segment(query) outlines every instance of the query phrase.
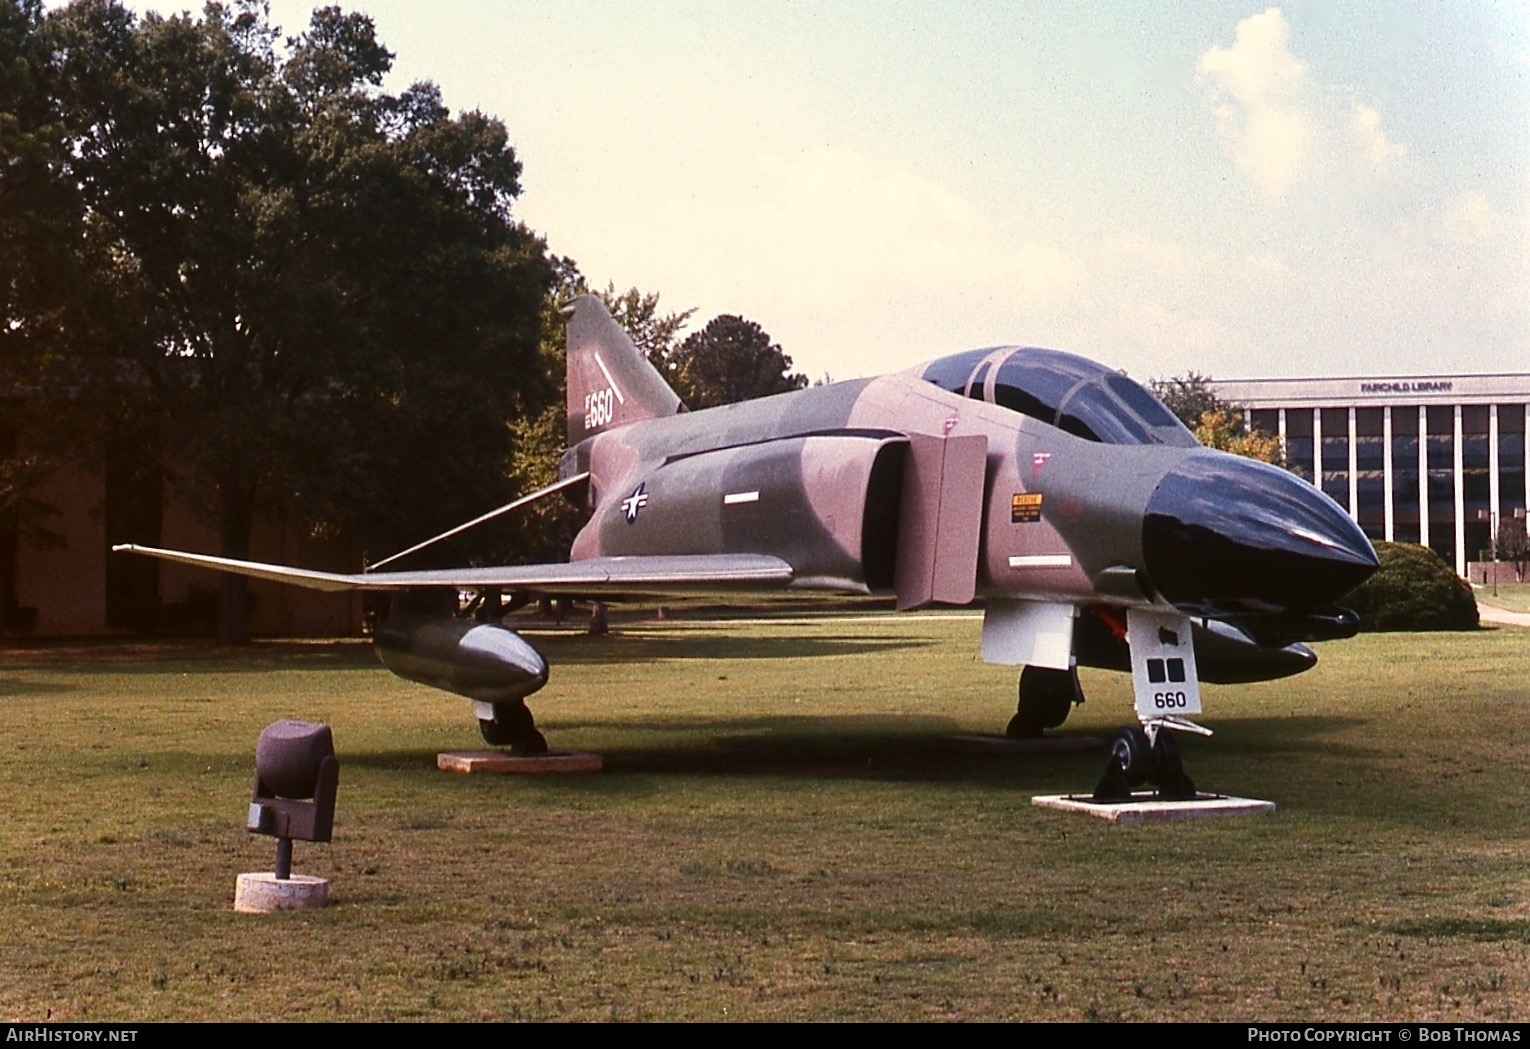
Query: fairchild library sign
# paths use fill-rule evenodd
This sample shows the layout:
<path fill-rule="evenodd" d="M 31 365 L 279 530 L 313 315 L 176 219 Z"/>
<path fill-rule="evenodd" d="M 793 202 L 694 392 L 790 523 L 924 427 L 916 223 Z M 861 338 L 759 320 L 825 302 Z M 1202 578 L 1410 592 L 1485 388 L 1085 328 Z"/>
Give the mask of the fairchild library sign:
<path fill-rule="evenodd" d="M 1214 380 L 1218 395 L 1231 402 L 1251 408 L 1274 407 L 1348 407 L 1366 404 L 1458 404 L 1520 403 L 1530 396 L 1530 374 L 1503 373 L 1475 375 L 1381 375 L 1311 378 Z"/>
<path fill-rule="evenodd" d="M 1382 393 L 1406 394 L 1411 393 L 1448 393 L 1453 391 L 1454 383 L 1450 381 L 1404 381 L 1360 382 L 1360 392 L 1365 394 Z"/>

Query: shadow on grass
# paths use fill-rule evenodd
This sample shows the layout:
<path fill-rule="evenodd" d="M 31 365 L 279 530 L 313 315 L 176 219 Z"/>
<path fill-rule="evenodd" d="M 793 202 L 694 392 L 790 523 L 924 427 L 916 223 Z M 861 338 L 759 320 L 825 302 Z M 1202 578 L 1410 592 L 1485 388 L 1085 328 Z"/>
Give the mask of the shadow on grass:
<path fill-rule="evenodd" d="M 120 642 L 65 641 L 5 645 L 0 651 L 9 669 L 86 674 L 121 674 L 266 673 L 278 670 L 307 669 L 328 671 L 381 669 L 369 642 L 348 639 L 336 641 L 259 641 L 246 645 L 221 645 L 208 641 L 181 640 Z"/>
<path fill-rule="evenodd" d="M 604 638 L 575 637 L 535 638 L 535 645 L 551 665 L 619 664 L 671 660 L 748 660 L 795 659 L 873 654 L 928 647 L 938 642 L 891 635 L 867 635 L 851 639 L 792 636 L 761 637 L 757 636 L 695 635 L 676 632 L 660 636 L 648 635 L 638 636 L 616 635 Z"/>
<path fill-rule="evenodd" d="M 82 686 L 58 683 L 29 681 L 17 679 L 0 679 L 0 699 L 62 694 L 83 691 Z"/>
<path fill-rule="evenodd" d="M 1210 750 L 1225 755 L 1265 755 L 1273 752 L 1343 754 L 1359 753 L 1352 745 L 1327 743 L 1329 737 L 1367 724 L 1367 719 L 1340 715 L 1297 715 L 1281 717 L 1256 717 L 1207 719 L 1216 734 L 1209 738 L 1180 733 L 1179 738 L 1185 747 Z"/>
<path fill-rule="evenodd" d="M 521 779 L 534 790 L 566 796 L 663 796 L 665 779 L 678 781 L 841 782 L 988 787 L 1024 793 L 1089 793 L 1104 769 L 1102 750 L 1030 753 L 992 752 L 960 744 L 951 738 L 971 728 L 953 719 L 928 714 L 883 715 L 722 717 L 673 717 L 646 722 L 548 721 L 542 725 L 555 749 L 578 732 L 596 735 L 579 743 L 601 753 L 606 767 L 602 775 Z M 1333 738 L 1366 722 L 1359 718 L 1315 715 L 1274 719 L 1248 718 L 1219 722 L 1215 738 L 1184 738 L 1185 769 L 1203 790 L 1274 799 L 1289 811 L 1369 819 L 1377 824 L 1435 826 L 1443 817 L 1490 831 L 1502 821 L 1495 806 L 1463 805 L 1466 796 L 1501 795 L 1504 784 L 1493 790 L 1423 775 L 1392 748 Z M 384 771 L 435 775 L 435 750 L 399 750 L 346 755 L 345 763 Z M 498 792 L 495 780 L 487 777 L 462 791 L 466 796 Z M 1109 731 L 1081 726 L 1060 736 L 1109 735 Z M 1513 777 L 1514 770 L 1494 768 L 1482 781 Z M 482 749 L 483 743 L 464 733 L 459 749 Z"/>
<path fill-rule="evenodd" d="M 570 789 L 612 790 L 612 784 L 596 782 L 636 776 L 717 778 L 856 779 L 881 782 L 940 783 L 1030 783 L 1064 774 L 1076 781 L 1082 768 L 1094 777 L 1104 752 L 1019 754 L 976 751 L 951 740 L 965 728 L 953 719 L 922 715 L 847 715 L 738 718 L 687 718 L 614 726 L 600 723 L 553 722 L 544 726 L 554 749 L 560 745 L 559 735 L 580 729 L 617 731 L 629 740 L 638 733 L 651 737 L 652 745 L 597 745 L 606 767 L 602 777 L 556 777 L 557 782 Z M 348 756 L 348 764 L 393 771 L 435 767 L 435 752 L 390 751 Z M 482 745 L 473 741 L 460 749 L 481 749 Z"/>
<path fill-rule="evenodd" d="M 1389 927 L 1392 932 L 1403 936 L 1437 939 L 1457 938 L 1481 942 L 1517 942 L 1530 943 L 1530 922 L 1523 919 L 1486 919 L 1463 917 L 1438 917 L 1396 923 Z"/>

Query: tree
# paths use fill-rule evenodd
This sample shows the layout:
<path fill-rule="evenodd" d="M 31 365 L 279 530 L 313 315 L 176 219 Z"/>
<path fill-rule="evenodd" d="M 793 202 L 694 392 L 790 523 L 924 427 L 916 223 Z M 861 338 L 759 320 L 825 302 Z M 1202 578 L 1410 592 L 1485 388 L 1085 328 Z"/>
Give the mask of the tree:
<path fill-rule="evenodd" d="M 1206 447 L 1276 465 L 1284 463 L 1278 436 L 1249 431 L 1244 425 L 1241 411 L 1220 409 L 1204 413 L 1191 429 L 1197 440 Z"/>
<path fill-rule="evenodd" d="M 1342 599 L 1341 603 L 1361 616 L 1361 629 L 1368 631 L 1409 631 L 1476 630 L 1480 622 L 1472 588 L 1430 548 L 1413 544 L 1378 542 L 1374 544 L 1379 562 L 1379 569 L 1361 585 Z"/>
<path fill-rule="evenodd" d="M 673 385 L 689 408 L 697 410 L 805 388 L 808 384 L 807 376 L 791 372 L 792 361 L 756 323 L 734 315 L 720 315 L 684 340 L 673 356 Z"/>
<path fill-rule="evenodd" d="M 0 100 L 0 130 L 18 122 L 32 128 L 30 140 L 5 132 L 0 172 L 40 153 L 22 195 L 50 193 L 64 201 L 30 226 L 53 223 L 73 234 L 65 260 L 26 249 L 28 231 L 1 227 L 0 257 L 22 244 L 25 271 L 10 284 L 30 288 L 59 265 L 77 279 L 69 299 L 83 307 L 78 325 L 41 295 L 10 297 L 0 331 L 32 331 L 45 346 L 29 356 L 80 375 L 96 400 L 157 427 L 181 475 L 207 486 L 218 518 L 223 556 L 247 557 L 255 507 L 282 502 L 314 529 L 351 528 L 374 554 L 393 550 L 511 494 L 509 418 L 538 414 L 556 393 L 537 361 L 544 298 L 554 278 L 542 241 L 510 216 L 521 170 L 502 123 L 477 112 L 451 117 L 433 84 L 417 83 L 395 97 L 379 87 L 393 60 L 366 17 L 328 8 L 315 11 L 307 31 L 282 42 L 258 0 L 207 6 L 201 18 L 144 16 L 95 0 L 40 14 L 35 0 L 0 0 L 0 25 L 33 56 L 32 93 Z M 224 577 L 220 637 L 237 641 L 246 633 L 243 583 Z"/>
<path fill-rule="evenodd" d="M 0 531 L 18 534 L 34 543 L 61 544 L 63 538 L 46 526 L 56 509 L 35 498 L 35 489 L 62 464 L 99 439 L 101 411 L 81 411 L 80 374 L 62 368 L 70 348 L 83 357 L 100 348 L 103 302 L 94 294 L 76 247 L 84 242 L 85 230 L 76 187 L 57 177 L 69 161 L 69 139 L 49 92 L 50 47 L 40 28 L 45 17 L 40 0 L 0 0 Z M 39 392 L 50 385 L 68 393 L 47 403 Z"/>
<path fill-rule="evenodd" d="M 1524 582 L 1527 566 L 1530 562 L 1530 535 L 1527 535 L 1526 521 L 1525 517 L 1510 517 L 1501 521 L 1496 535 L 1497 557 L 1514 565 L 1517 581 Z"/>
<path fill-rule="evenodd" d="M 635 287 L 621 293 L 616 292 L 613 282 L 599 296 L 616 321 L 629 335 L 637 347 L 673 386 L 676 378 L 676 355 L 679 334 L 695 312 L 694 308 L 675 313 L 659 313 L 659 293 L 642 293 Z"/>
<path fill-rule="evenodd" d="M 1191 371 L 1182 376 L 1174 376 L 1167 379 L 1154 379 L 1149 382 L 1150 389 L 1163 403 L 1166 407 L 1188 427 L 1194 429 L 1205 413 L 1231 410 L 1234 406 L 1218 397 L 1210 377 Z"/>
<path fill-rule="evenodd" d="M 1149 382 L 1152 391 L 1192 432 L 1200 443 L 1206 447 L 1277 465 L 1285 464 L 1279 436 L 1250 432 L 1244 422 L 1243 409 L 1219 397 L 1209 377 L 1192 371 L 1184 375 Z"/>

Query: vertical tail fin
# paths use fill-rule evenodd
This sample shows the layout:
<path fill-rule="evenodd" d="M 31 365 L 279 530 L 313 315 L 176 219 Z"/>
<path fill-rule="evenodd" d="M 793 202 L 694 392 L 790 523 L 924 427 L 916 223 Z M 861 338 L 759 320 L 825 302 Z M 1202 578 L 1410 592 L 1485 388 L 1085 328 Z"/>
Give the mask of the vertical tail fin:
<path fill-rule="evenodd" d="M 595 434 L 642 420 L 671 416 L 686 409 L 680 399 L 612 317 L 598 296 L 583 295 L 571 301 L 562 311 L 568 320 L 567 379 L 568 443 L 570 447 Z"/>

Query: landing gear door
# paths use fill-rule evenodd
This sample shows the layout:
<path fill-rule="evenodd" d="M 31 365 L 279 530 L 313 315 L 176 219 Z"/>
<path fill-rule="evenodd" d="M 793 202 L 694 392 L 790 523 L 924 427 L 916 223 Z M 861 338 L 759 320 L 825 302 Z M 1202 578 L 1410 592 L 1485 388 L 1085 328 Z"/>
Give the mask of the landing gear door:
<path fill-rule="evenodd" d="M 1127 613 L 1127 640 L 1129 645 L 1137 715 L 1142 722 L 1169 716 L 1182 716 L 1200 714 L 1201 705 L 1189 617 L 1177 612 L 1131 609 Z"/>

